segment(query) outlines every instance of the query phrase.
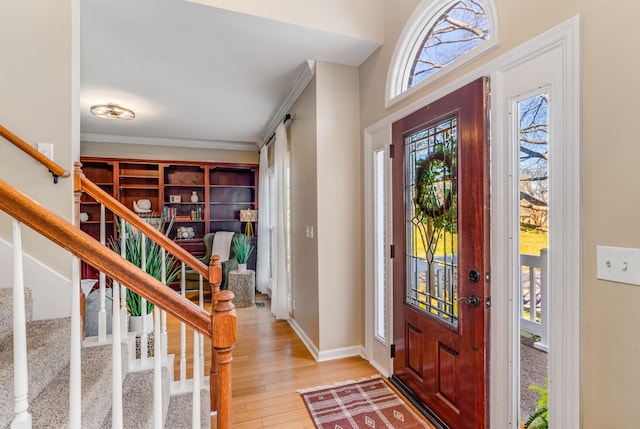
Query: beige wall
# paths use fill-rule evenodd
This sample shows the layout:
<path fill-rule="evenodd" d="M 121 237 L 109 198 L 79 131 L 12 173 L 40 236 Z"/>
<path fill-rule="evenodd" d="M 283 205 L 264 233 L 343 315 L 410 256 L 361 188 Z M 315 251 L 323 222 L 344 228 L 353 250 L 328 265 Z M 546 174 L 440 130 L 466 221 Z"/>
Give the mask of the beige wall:
<path fill-rule="evenodd" d="M 317 230 L 317 182 L 317 130 L 316 81 L 314 77 L 289 111 L 294 118 L 290 128 L 291 166 L 292 165 L 291 181 L 292 221 L 291 227 L 293 299 L 295 303 L 293 317 L 298 325 L 316 346 L 320 343 L 318 276 L 318 240 L 307 238 L 306 233 L 307 226 L 312 226 Z"/>
<path fill-rule="evenodd" d="M 259 164 L 259 156 L 257 151 L 238 151 L 210 149 L 181 148 L 162 146 L 109 143 L 82 142 L 80 149 L 82 156 L 118 158 L 150 159 L 157 160 L 170 160 L 204 162 L 217 162 L 244 163 Z"/>
<path fill-rule="evenodd" d="M 363 342 L 362 335 L 361 281 L 360 220 L 361 159 L 359 145 L 359 119 L 358 68 L 317 61 L 316 75 L 290 111 L 295 119 L 291 127 L 292 185 L 292 260 L 293 296 L 295 301 L 294 320 L 320 352 L 320 358 L 324 358 L 323 353 L 341 353 L 340 349 L 359 348 Z M 312 238 L 306 236 L 307 225 L 315 230 Z"/>
<path fill-rule="evenodd" d="M 38 142 L 54 143 L 54 161 L 71 172 L 79 143 L 77 99 L 79 84 L 78 80 L 77 51 L 72 53 L 72 47 L 77 46 L 77 34 L 73 35 L 72 17 L 78 12 L 79 0 L 66 0 L 54 2 L 39 0 L 28 2 L 17 0 L 2 1 L 0 17 L 0 51 L 4 54 L 0 72 L 0 123 L 35 147 Z M 46 169 L 3 139 L 0 143 L 0 178 L 28 195 L 67 220 L 71 220 L 73 203 L 72 195 L 73 183 L 72 178 L 62 179 L 55 185 Z M 23 244 L 26 252 L 38 260 L 46 261 L 47 265 L 65 277 L 70 279 L 71 267 L 71 255 L 24 227 L 23 232 Z M 11 219 L 2 213 L 0 217 L 0 238 L 11 242 Z"/>
<path fill-rule="evenodd" d="M 358 70 L 353 67 L 317 62 L 316 69 L 318 133 L 317 153 L 318 183 L 318 222 L 316 236 L 318 243 L 318 265 L 320 316 L 320 351 L 331 350 L 362 345 L 362 304 L 361 299 L 362 281 L 361 222 L 362 216 L 360 198 L 362 186 L 362 173 L 360 144 Z"/>
<path fill-rule="evenodd" d="M 640 32 L 635 22 L 640 8 L 636 2 L 628 0 L 607 3 L 595 0 L 540 1 L 496 0 L 500 30 L 499 47 L 482 58 L 390 109 L 384 108 L 384 91 L 389 63 L 397 38 L 417 1 L 400 2 L 387 0 L 385 10 L 385 43 L 360 69 L 361 118 L 363 128 L 464 74 L 478 65 L 507 52 L 529 39 L 578 14 L 583 17 L 582 48 L 582 106 L 582 207 L 583 236 L 582 259 L 582 400 L 583 428 L 634 428 L 640 420 L 639 394 L 640 374 L 635 365 L 640 361 L 640 336 L 636 333 L 640 327 L 636 305 L 640 300 L 640 288 L 596 279 L 595 246 L 599 244 L 640 248 L 640 230 L 637 226 L 640 204 L 635 196 L 640 178 L 637 162 L 640 157 L 640 146 L 636 139 L 635 119 L 640 88 L 636 75 L 640 64 L 637 48 L 640 44 Z"/>
<path fill-rule="evenodd" d="M 268 2 L 261 0 L 247 0 L 240 2 L 233 0 L 189 0 L 197 3 L 285 22 L 362 39 L 378 42 L 382 42 L 384 33 L 383 20 L 383 0 L 337 0 L 307 1 L 302 3 L 298 0 L 272 0 Z"/>

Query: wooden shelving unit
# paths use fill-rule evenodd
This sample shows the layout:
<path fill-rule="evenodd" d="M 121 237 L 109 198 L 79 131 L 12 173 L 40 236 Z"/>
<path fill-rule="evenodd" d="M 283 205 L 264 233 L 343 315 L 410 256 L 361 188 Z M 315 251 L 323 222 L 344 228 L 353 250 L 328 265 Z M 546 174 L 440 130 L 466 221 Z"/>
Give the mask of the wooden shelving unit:
<path fill-rule="evenodd" d="M 240 209 L 258 209 L 258 164 L 208 163 L 198 163 L 175 161 L 161 161 L 87 157 L 81 159 L 84 174 L 126 206 L 133 210 L 133 202 L 145 199 L 151 201 L 151 208 L 153 216 L 161 216 L 174 222 L 169 236 L 196 256 L 202 256 L 204 252 L 203 236 L 210 232 L 223 231 L 244 232 L 244 224 L 239 221 Z M 89 219 L 81 224 L 82 230 L 99 239 L 100 204 L 83 194 L 81 201 L 81 212 L 88 213 Z M 107 213 L 107 237 L 115 236 L 116 231 L 113 214 Z M 181 226 L 193 228 L 194 237 L 186 238 L 177 237 L 177 231 Z M 91 273 L 83 268 L 83 277 L 88 279 Z M 195 192 L 198 201 L 191 201 Z"/>

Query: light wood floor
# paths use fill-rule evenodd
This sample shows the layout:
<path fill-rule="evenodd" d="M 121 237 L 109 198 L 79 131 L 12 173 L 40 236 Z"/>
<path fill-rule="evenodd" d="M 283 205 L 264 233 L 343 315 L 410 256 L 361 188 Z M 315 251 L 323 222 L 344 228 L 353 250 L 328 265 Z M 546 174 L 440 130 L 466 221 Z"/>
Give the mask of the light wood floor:
<path fill-rule="evenodd" d="M 268 296 L 258 296 L 256 301 L 263 301 L 267 304 L 261 308 L 254 306 L 237 309 L 238 335 L 238 343 L 233 353 L 232 372 L 232 408 L 234 429 L 254 429 L 263 428 L 296 429 L 315 428 L 297 390 L 322 385 L 369 376 L 378 373 L 368 362 L 359 357 L 355 357 L 320 363 L 316 362 L 286 321 L 276 321 L 270 314 Z M 179 338 L 179 324 L 174 320 L 168 320 L 168 329 L 172 338 Z M 205 374 L 209 372 L 209 361 L 210 347 L 207 341 L 205 345 Z M 169 345 L 169 353 L 175 353 L 177 362 L 179 358 L 179 346 L 177 342 Z M 187 329 L 188 350 L 192 350 L 193 332 Z M 189 361 L 187 373 L 190 378 L 191 366 Z M 179 379 L 178 368 L 175 377 Z M 212 429 L 216 425 L 212 421 Z"/>
<path fill-rule="evenodd" d="M 358 357 L 344 359 L 321 363 L 315 361 L 286 321 L 276 321 L 270 313 L 268 300 L 262 309 L 255 306 L 237 309 L 238 335 L 238 343 L 233 353 L 232 371 L 233 389 L 232 397 L 233 429 L 275 428 L 282 429 L 292 429 L 315 428 L 297 391 L 297 390 L 352 379 L 373 375 L 377 372 L 368 362 Z M 169 343 L 169 353 L 175 353 L 177 362 L 180 356 L 179 339 L 179 324 L 168 315 L 169 337 L 177 340 Z M 209 372 L 210 345 L 205 341 L 205 374 Z M 192 350 L 193 332 L 187 328 L 187 350 Z M 191 373 L 191 362 L 188 362 L 187 371 L 189 378 Z M 177 364 L 175 378 L 179 380 L 179 368 Z M 258 301 L 268 299 L 263 296 L 257 296 Z"/>

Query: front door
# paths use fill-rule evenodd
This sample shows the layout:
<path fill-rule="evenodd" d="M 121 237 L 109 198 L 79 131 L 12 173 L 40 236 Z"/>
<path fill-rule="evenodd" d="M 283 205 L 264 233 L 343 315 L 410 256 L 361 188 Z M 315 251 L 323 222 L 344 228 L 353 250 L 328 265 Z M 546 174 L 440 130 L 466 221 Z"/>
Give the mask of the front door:
<path fill-rule="evenodd" d="M 395 356 L 392 380 L 414 400 L 438 426 L 453 428 L 487 428 L 487 395 L 488 319 L 490 302 L 488 292 L 489 262 L 488 122 L 487 118 L 488 78 L 481 78 L 393 124 L 394 157 L 393 161 L 394 315 L 393 332 Z"/>

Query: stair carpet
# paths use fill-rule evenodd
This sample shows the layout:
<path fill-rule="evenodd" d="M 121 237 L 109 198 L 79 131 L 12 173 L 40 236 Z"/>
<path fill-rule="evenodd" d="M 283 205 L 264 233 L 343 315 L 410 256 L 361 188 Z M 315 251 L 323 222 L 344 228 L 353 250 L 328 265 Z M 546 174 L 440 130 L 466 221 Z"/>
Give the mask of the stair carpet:
<path fill-rule="evenodd" d="M 33 428 L 64 428 L 69 426 L 70 318 L 32 321 L 30 309 L 27 313 L 27 337 L 29 388 L 29 411 L 32 415 Z M 111 370 L 112 345 L 101 345 L 83 346 L 81 351 L 82 365 L 82 429 L 111 428 L 112 381 Z M 130 344 L 122 344 L 123 380 L 123 419 L 125 428 L 140 429 L 153 427 L 153 370 L 130 372 L 128 366 L 128 351 L 136 348 Z M 12 305 L 12 288 L 0 288 L 0 428 L 9 428 L 14 416 Z M 162 371 L 164 428 L 191 428 L 191 394 L 170 395 L 170 370 L 163 366 Z M 201 394 L 201 428 L 210 428 L 209 407 L 209 393 L 206 385 Z M 31 295 L 27 288 L 25 292 L 26 309 L 31 307 Z"/>

